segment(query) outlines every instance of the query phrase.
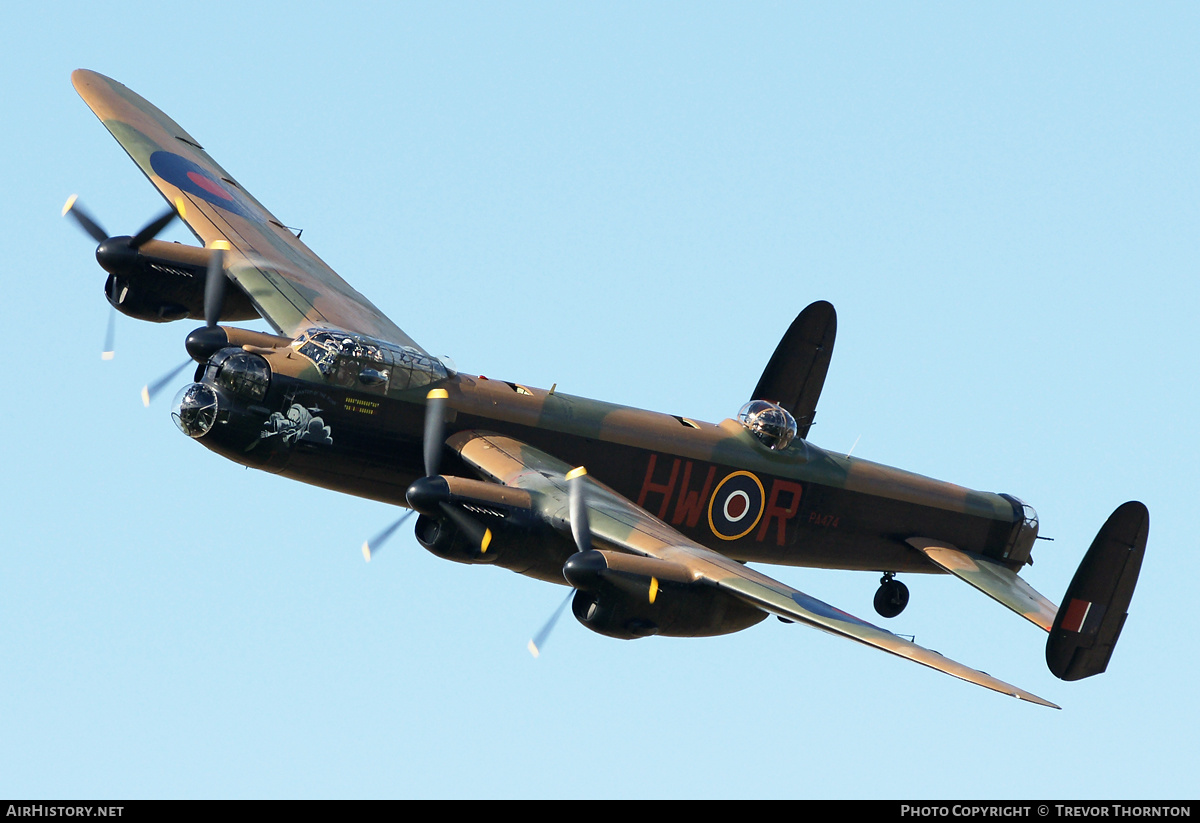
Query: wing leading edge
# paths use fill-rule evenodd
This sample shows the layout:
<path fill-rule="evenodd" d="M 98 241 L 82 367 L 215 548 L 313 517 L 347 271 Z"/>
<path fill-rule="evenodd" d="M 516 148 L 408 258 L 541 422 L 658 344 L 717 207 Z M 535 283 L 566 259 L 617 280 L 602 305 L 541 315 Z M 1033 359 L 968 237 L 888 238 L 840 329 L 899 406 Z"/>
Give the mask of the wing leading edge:
<path fill-rule="evenodd" d="M 1048 707 L 1060 708 L 1051 702 L 915 644 L 831 606 L 692 541 L 601 483 L 588 479 L 587 514 L 591 538 L 609 549 L 655 559 L 677 569 L 684 568 L 693 583 L 717 587 L 761 610 L 792 622 L 798 622 L 902 657 L 997 692 Z M 569 527 L 570 521 L 566 475 L 573 467 L 513 438 L 473 431 L 456 434 L 449 442 L 464 460 L 488 480 L 537 493 L 550 502 L 543 510 L 551 522 Z"/>
<path fill-rule="evenodd" d="M 228 276 L 244 290 L 259 313 L 279 332 L 294 337 L 311 326 L 334 327 L 357 332 L 420 350 L 419 346 L 376 307 L 341 278 L 213 160 L 193 137 L 156 107 L 121 84 L 98 73 L 80 69 L 71 74 L 77 92 L 204 245 L 226 240 L 233 251 L 228 261 Z"/>

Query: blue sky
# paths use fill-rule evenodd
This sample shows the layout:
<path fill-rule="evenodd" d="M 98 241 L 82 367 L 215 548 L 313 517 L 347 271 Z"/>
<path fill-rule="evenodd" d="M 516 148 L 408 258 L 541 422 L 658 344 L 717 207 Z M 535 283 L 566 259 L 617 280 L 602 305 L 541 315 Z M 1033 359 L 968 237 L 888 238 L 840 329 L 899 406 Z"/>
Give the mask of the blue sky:
<path fill-rule="evenodd" d="M 1197 480 L 1197 136 L 1199 12 L 1194 4 L 694 4 L 210 4 L 202 6 L 67 3 L 2 10 L 4 117 L 7 369 L 0 497 L 7 535 L 0 570 L 0 795 L 36 797 L 1194 797 L 1197 792 L 1197 643 L 1190 629 Z M 246 470 L 211 454 L 173 429 L 166 399 L 145 411 L 139 387 L 180 361 L 188 325 L 118 321 L 116 360 L 98 358 L 108 311 L 90 240 L 57 214 L 74 191 L 112 233 L 131 233 L 162 209 L 162 201 L 70 87 L 69 72 L 81 66 L 115 77 L 161 107 L 342 275 L 430 351 L 452 355 L 461 370 L 716 422 L 737 412 L 790 320 L 812 299 L 833 301 L 840 333 L 812 441 L 970 487 L 1016 494 L 1038 508 L 1045 536 L 1026 579 L 1057 601 L 1097 528 L 1119 502 L 1140 498 L 1152 512 L 1147 563 L 1109 673 L 1065 684 L 1045 670 L 1042 633 L 954 579 L 908 575 L 913 602 L 888 628 L 1063 705 L 1060 713 L 1012 701 L 898 659 L 777 620 L 715 640 L 609 641 L 565 618 L 537 661 L 523 647 L 559 603 L 563 591 L 499 570 L 446 564 L 399 536 L 368 566 L 357 547 L 394 517 L 385 507 Z M 851 612 L 870 618 L 875 574 L 779 568 L 778 578 Z"/>

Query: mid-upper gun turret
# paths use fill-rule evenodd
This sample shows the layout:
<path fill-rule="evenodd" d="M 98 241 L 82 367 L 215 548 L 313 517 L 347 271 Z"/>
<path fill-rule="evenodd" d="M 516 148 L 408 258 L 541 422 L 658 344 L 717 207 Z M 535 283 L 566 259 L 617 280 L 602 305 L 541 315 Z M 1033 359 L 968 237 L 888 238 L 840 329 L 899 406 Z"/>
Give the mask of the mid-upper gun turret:
<path fill-rule="evenodd" d="M 797 424 L 792 415 L 780 405 L 764 400 L 753 400 L 743 405 L 736 419 L 769 449 L 779 451 L 786 449 L 797 436 Z"/>

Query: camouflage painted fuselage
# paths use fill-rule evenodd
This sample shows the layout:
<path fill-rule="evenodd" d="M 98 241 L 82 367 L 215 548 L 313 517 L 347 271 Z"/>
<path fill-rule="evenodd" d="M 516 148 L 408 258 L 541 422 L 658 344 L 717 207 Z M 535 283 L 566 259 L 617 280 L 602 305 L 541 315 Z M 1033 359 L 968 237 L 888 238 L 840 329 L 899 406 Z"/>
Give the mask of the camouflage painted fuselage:
<path fill-rule="evenodd" d="M 1007 496 L 975 491 L 855 458 L 826 452 L 802 440 L 779 452 L 769 450 L 733 419 L 713 424 L 530 388 L 509 382 L 457 374 L 437 383 L 449 393 L 447 434 L 472 429 L 507 435 L 578 466 L 689 538 L 738 560 L 828 568 L 918 572 L 941 571 L 903 541 L 914 536 L 935 538 L 976 553 L 1022 565 L 1008 554 L 1022 522 L 1019 508 Z M 423 473 L 421 440 L 428 384 L 403 390 L 363 386 L 353 370 L 322 372 L 294 346 L 260 350 L 271 367 L 270 388 L 260 402 L 247 402 L 221 385 L 211 369 L 201 368 L 199 378 L 220 390 L 222 418 L 200 442 L 231 460 L 322 487 L 403 506 L 407 487 Z M 575 549 L 566 536 L 559 551 L 542 558 L 527 573 L 561 581 L 561 564 Z M 471 475 L 465 464 L 443 465 L 445 475 Z"/>

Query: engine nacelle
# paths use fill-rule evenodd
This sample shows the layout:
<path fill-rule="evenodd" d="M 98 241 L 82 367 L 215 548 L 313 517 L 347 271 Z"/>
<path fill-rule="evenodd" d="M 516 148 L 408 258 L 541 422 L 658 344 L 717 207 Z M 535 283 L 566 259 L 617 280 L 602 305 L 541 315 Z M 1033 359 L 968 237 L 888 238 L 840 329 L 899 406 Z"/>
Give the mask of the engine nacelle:
<path fill-rule="evenodd" d="M 571 553 L 567 545 L 558 534 L 545 525 L 523 516 L 521 512 L 507 512 L 504 518 L 476 516 L 493 533 L 485 552 L 480 550 L 479 544 L 468 536 L 448 517 L 422 514 L 417 518 L 414 535 L 421 546 L 440 558 L 466 564 L 490 564 L 506 568 L 524 575 L 556 583 L 563 583 L 562 567 L 565 557 Z"/>
<path fill-rule="evenodd" d="M 205 249 L 153 240 L 146 242 L 137 249 L 130 248 L 128 237 L 113 237 L 102 242 L 96 252 L 98 262 L 110 275 L 105 284 L 105 298 L 120 312 L 134 318 L 151 322 L 169 322 L 189 317 L 198 320 L 204 320 L 204 297 L 209 252 Z M 259 315 L 243 291 L 231 287 L 226 292 L 220 319 L 224 321 L 256 319 Z"/>
<path fill-rule="evenodd" d="M 699 584 L 658 583 L 653 602 L 647 596 L 629 592 L 627 586 L 619 587 L 602 581 L 592 588 L 578 591 L 572 601 L 572 611 L 578 621 L 587 628 L 600 634 L 619 639 L 632 639 L 653 635 L 684 637 L 698 637 L 728 634 L 745 629 L 764 620 L 767 614 L 716 588 Z M 645 589 L 650 590 L 651 583 L 647 580 Z"/>
<path fill-rule="evenodd" d="M 150 322 L 169 322 L 185 318 L 190 315 L 190 310 L 186 305 L 171 298 L 179 296 L 167 293 L 160 289 L 146 288 L 144 284 L 131 281 L 114 274 L 109 276 L 105 286 L 105 295 L 111 305 L 123 314 L 133 318 Z"/>
<path fill-rule="evenodd" d="M 493 548 L 490 543 L 487 551 L 480 553 L 478 544 L 471 540 L 448 518 L 420 514 L 416 523 L 415 536 L 421 546 L 440 558 L 457 562 L 471 564 L 496 562 L 501 553 L 499 547 Z"/>

